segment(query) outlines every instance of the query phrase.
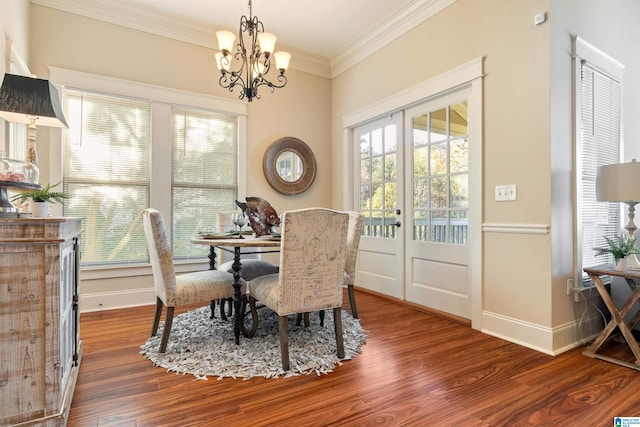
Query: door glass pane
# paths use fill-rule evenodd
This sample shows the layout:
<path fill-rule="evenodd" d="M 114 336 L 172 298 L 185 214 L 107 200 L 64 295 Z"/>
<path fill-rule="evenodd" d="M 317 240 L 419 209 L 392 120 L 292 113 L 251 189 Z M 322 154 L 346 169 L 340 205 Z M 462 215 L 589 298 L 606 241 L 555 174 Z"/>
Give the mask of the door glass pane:
<path fill-rule="evenodd" d="M 465 137 L 468 133 L 468 123 L 467 106 L 466 102 L 462 103 L 456 104 L 450 107 L 450 133 L 452 137 Z"/>
<path fill-rule="evenodd" d="M 384 128 L 385 135 L 384 133 L 384 149 L 385 153 L 396 153 L 396 140 L 395 136 L 396 130 L 396 126 L 389 125 Z"/>
<path fill-rule="evenodd" d="M 447 231 L 447 216 L 445 210 L 435 210 L 431 212 L 430 217 L 431 241 L 436 242 L 446 242 Z"/>
<path fill-rule="evenodd" d="M 429 151 L 429 147 L 421 147 L 414 150 L 413 165 L 413 174 L 415 178 L 421 177 L 425 177 L 428 175 L 427 164 L 428 155 Z"/>
<path fill-rule="evenodd" d="M 438 209 L 447 208 L 447 185 L 448 181 L 447 177 L 438 177 L 431 179 L 431 186 L 430 190 L 431 200 L 431 207 Z"/>
<path fill-rule="evenodd" d="M 449 206 L 452 208 L 468 208 L 468 175 L 464 174 L 464 175 L 451 176 L 450 181 L 450 189 L 449 193 L 450 195 Z"/>
<path fill-rule="evenodd" d="M 468 139 L 456 139 L 450 142 L 450 160 L 449 158 L 450 163 L 449 168 L 451 173 L 468 172 Z"/>
<path fill-rule="evenodd" d="M 445 141 L 445 143 L 435 144 L 431 146 L 430 155 L 430 175 L 441 175 L 447 173 L 447 151 L 448 145 Z"/>
<path fill-rule="evenodd" d="M 431 127 L 430 131 L 430 141 L 431 143 L 443 141 L 447 140 L 447 110 L 448 109 L 444 108 L 430 113 L 430 123 Z"/>
<path fill-rule="evenodd" d="M 428 123 L 429 115 L 421 115 L 413 118 L 413 146 L 419 146 L 428 144 L 429 140 L 428 139 Z"/>
<path fill-rule="evenodd" d="M 463 102 L 413 117 L 412 141 L 413 153 L 412 185 L 413 207 L 413 225 L 412 235 L 414 240 L 467 245 L 468 210 L 468 156 L 469 152 L 468 139 L 467 103 Z"/>
<path fill-rule="evenodd" d="M 372 170 L 371 175 L 372 173 L 372 182 L 382 182 L 383 180 L 383 158 L 381 157 L 376 157 L 372 159 L 371 160 Z"/>
<path fill-rule="evenodd" d="M 429 228 L 429 212 L 425 210 L 415 210 L 413 214 L 413 240 L 419 240 L 424 241 L 431 240 L 428 238 Z"/>
<path fill-rule="evenodd" d="M 414 193 L 413 198 L 414 202 L 413 204 L 414 208 L 427 208 L 430 202 L 429 195 L 429 179 L 415 179 L 414 182 Z"/>
<path fill-rule="evenodd" d="M 396 156 L 394 152 L 393 154 L 389 154 L 384 157 L 385 171 L 384 169 L 385 177 L 385 182 L 394 182 L 395 184 L 396 178 Z"/>
<path fill-rule="evenodd" d="M 375 155 L 379 155 L 383 153 L 383 148 L 382 129 L 376 129 L 371 132 L 371 144 L 372 154 Z"/>
<path fill-rule="evenodd" d="M 450 211 L 450 225 L 449 242 L 455 244 L 467 245 L 468 224 L 468 210 L 459 210 L 457 211 Z"/>

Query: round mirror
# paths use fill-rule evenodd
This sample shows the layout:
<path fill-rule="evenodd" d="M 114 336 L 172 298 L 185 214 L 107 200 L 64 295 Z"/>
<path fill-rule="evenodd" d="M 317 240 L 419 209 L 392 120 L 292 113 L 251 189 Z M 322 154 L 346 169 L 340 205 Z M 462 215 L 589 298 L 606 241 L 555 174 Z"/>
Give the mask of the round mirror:
<path fill-rule="evenodd" d="M 301 158 L 294 152 L 286 150 L 281 153 L 276 160 L 276 171 L 282 180 L 289 182 L 294 182 L 301 178 L 304 169 Z"/>
<path fill-rule="evenodd" d="M 293 137 L 285 137 L 277 140 L 269 146 L 265 153 L 263 164 L 264 173 L 267 180 L 274 189 L 283 194 L 297 194 L 306 190 L 312 183 L 315 177 L 316 168 L 315 159 L 311 150 L 303 141 Z"/>

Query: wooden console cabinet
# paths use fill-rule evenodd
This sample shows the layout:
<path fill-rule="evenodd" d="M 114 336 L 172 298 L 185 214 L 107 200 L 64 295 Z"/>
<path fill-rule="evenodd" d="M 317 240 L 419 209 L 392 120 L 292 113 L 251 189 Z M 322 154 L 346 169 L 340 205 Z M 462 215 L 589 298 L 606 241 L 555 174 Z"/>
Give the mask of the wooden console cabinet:
<path fill-rule="evenodd" d="M 0 218 L 0 426 L 65 426 L 68 416 L 79 368 L 82 351 L 79 330 L 78 297 L 81 220 L 77 218 Z"/>

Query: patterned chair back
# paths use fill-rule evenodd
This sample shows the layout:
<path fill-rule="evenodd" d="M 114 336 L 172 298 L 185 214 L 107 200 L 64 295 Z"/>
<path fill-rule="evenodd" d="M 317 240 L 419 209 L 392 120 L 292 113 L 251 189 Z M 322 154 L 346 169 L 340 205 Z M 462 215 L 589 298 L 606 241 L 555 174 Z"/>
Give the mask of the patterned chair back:
<path fill-rule="evenodd" d="M 279 301 L 277 311 L 280 316 L 297 313 L 340 307 L 342 303 L 342 288 L 347 250 L 346 243 L 349 214 L 323 208 L 310 208 L 284 212 L 283 217 L 279 283 L 275 292 Z"/>
<path fill-rule="evenodd" d="M 165 226 L 161 213 L 155 209 L 149 208 L 143 211 L 143 224 L 153 273 L 154 281 L 157 297 L 161 299 L 167 306 L 171 306 L 175 304 L 176 279 L 170 242 L 167 235 Z"/>
<path fill-rule="evenodd" d="M 347 252 L 346 257 L 345 272 L 347 275 L 347 285 L 353 285 L 355 280 L 355 274 L 358 251 L 364 217 L 362 213 L 353 211 L 349 211 L 349 222 L 347 236 Z"/>

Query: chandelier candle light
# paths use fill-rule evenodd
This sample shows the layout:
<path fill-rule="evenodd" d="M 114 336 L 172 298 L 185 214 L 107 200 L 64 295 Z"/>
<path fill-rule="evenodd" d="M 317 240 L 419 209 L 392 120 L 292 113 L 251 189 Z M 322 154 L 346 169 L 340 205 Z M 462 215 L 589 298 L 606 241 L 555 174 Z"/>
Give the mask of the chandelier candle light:
<path fill-rule="evenodd" d="M 631 239 L 634 239 L 637 228 L 634 222 L 635 212 L 635 205 L 640 203 L 640 163 L 634 159 L 629 163 L 625 163 L 606 165 L 598 167 L 596 183 L 596 197 L 597 201 L 624 203 L 628 206 L 628 215 L 629 221 L 625 227 Z M 627 268 L 632 269 L 640 269 L 640 264 L 634 254 L 630 255 Z"/>
<path fill-rule="evenodd" d="M 237 86 L 241 88 L 240 99 L 246 99 L 250 102 L 255 98 L 259 99 L 258 88 L 264 85 L 269 87 L 273 93 L 275 88 L 283 88 L 287 82 L 285 75 L 291 55 L 285 51 L 274 52 L 276 38 L 274 34 L 265 32 L 262 22 L 258 20 L 257 16 L 252 16 L 252 1 L 248 0 L 249 18 L 243 15 L 240 20 L 239 41 L 235 46 L 235 54 L 234 50 L 235 34 L 226 30 L 218 31 L 216 34 L 220 51 L 215 54 L 217 67 L 221 73 L 219 84 L 224 88 L 228 88 L 230 92 Z M 275 83 L 264 78 L 270 72 L 272 55 L 275 59 L 275 65 L 278 71 Z M 240 63 L 240 67 L 235 71 L 231 71 L 234 57 Z"/>

